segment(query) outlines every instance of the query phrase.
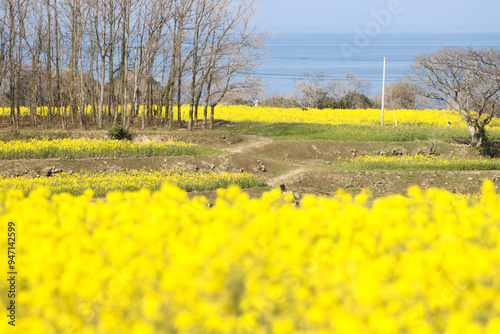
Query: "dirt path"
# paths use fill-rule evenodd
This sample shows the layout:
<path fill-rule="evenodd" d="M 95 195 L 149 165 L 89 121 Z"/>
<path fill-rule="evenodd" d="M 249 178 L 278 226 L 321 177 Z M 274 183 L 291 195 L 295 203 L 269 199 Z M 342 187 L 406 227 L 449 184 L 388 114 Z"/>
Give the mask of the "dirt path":
<path fill-rule="evenodd" d="M 261 136 L 244 134 L 239 135 L 244 139 L 244 142 L 236 145 L 232 147 L 225 148 L 225 151 L 232 153 L 243 153 L 249 150 L 259 148 L 267 145 L 273 142 L 273 140 L 269 138 Z"/>
<path fill-rule="evenodd" d="M 241 154 L 248 153 L 252 150 L 260 148 L 265 146 L 273 142 L 273 139 L 261 136 L 244 134 L 239 135 L 244 139 L 243 143 L 225 149 L 226 152 Z M 288 180 L 292 179 L 296 176 L 302 173 L 312 170 L 312 166 L 305 167 L 304 165 L 300 167 L 292 167 L 292 169 L 286 173 L 272 178 L 267 178 L 267 182 L 269 186 L 274 187 L 278 187 L 282 184 L 286 184 Z"/>
<path fill-rule="evenodd" d="M 285 181 L 289 180 L 296 176 L 300 174 L 311 170 L 311 168 L 304 167 L 300 167 L 292 170 L 284 174 L 280 175 L 276 177 L 267 179 L 267 182 L 269 186 L 274 187 L 278 187 L 282 184 L 283 184 L 287 183 Z"/>

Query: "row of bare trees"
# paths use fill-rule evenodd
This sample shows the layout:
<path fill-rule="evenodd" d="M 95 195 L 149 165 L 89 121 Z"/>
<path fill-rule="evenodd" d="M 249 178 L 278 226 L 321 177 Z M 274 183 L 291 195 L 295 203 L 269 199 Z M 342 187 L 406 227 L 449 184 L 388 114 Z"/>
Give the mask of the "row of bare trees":
<path fill-rule="evenodd" d="M 347 71 L 343 79 L 339 80 L 329 80 L 327 75 L 321 72 L 313 74 L 305 73 L 304 77 L 296 81 L 295 88 L 301 107 L 316 108 L 366 108 L 372 106 L 367 104 L 368 99 L 366 96 L 371 88 L 371 83 L 363 79 L 356 77 L 352 72 Z"/>
<path fill-rule="evenodd" d="M 69 126 L 84 128 L 92 124 L 104 129 L 106 125 L 120 123 L 127 128 L 135 117 L 144 126 L 149 125 L 164 126 L 171 129 L 174 121 L 173 115 L 177 110 L 179 125 L 182 121 L 180 103 L 189 102 L 188 129 L 194 125 L 199 107 L 203 109 L 203 125 L 212 126 L 215 108 L 228 92 L 238 90 L 255 84 L 251 71 L 263 58 L 262 46 L 267 34 L 258 30 L 250 24 L 257 0 L 3 0 L 0 5 L 0 94 L 3 107 L 10 107 L 11 122 L 18 128 L 21 106 L 29 106 L 32 126 L 49 125 L 54 118 L 60 119 L 63 129 Z M 43 116 L 36 112 L 39 107 L 45 107 Z M 143 112 L 139 112 L 140 106 L 144 106 Z"/>

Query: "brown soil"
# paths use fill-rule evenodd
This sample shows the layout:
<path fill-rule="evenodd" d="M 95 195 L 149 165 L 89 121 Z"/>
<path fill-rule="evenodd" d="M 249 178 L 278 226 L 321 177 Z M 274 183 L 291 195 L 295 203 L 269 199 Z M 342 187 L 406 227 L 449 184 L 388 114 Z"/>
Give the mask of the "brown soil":
<path fill-rule="evenodd" d="M 429 143 L 425 142 L 397 143 L 280 141 L 258 136 L 235 133 L 230 123 L 221 123 L 212 131 L 198 130 L 191 132 L 180 130 L 166 132 L 161 130 L 145 132 L 135 137 L 135 142 L 180 140 L 188 142 L 194 142 L 221 150 L 221 154 L 208 156 L 154 157 L 103 158 L 91 159 L 34 159 L 0 160 L 0 169 L 5 177 L 19 176 L 32 177 L 39 175 L 43 177 L 46 170 L 53 168 L 65 171 L 98 173 L 131 170 L 144 170 L 153 171 L 175 169 L 204 172 L 215 171 L 239 172 L 244 171 L 265 177 L 269 187 L 279 187 L 283 185 L 289 190 L 301 195 L 307 193 L 333 195 L 339 187 L 355 194 L 365 188 L 369 188 L 375 197 L 396 193 L 404 194 L 409 186 L 418 185 L 423 188 L 434 187 L 445 188 L 456 193 L 479 193 L 483 179 L 500 180 L 500 171 L 467 171 L 451 172 L 429 171 L 422 172 L 412 171 L 342 171 L 331 167 L 337 159 L 364 154 L 373 155 L 380 151 L 390 152 L 396 148 L 408 150 L 412 154 L 427 147 Z M 461 156 L 477 156 L 477 151 L 466 147 L 463 143 L 449 142 L 435 143 L 436 153 L 441 154 L 453 154 Z M 258 196 L 269 188 L 247 190 L 251 196 Z M 210 192 L 194 192 L 190 195 L 203 195 L 215 199 L 215 191 Z M 91 131 L 92 136 L 96 138 L 105 138 L 105 131 Z M 73 132 L 72 137 L 82 137 L 85 133 Z"/>

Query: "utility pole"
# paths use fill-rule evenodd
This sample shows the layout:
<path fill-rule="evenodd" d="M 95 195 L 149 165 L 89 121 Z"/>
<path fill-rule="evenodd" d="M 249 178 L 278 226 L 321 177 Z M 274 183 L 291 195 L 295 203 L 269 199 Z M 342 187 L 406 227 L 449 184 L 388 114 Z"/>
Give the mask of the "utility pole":
<path fill-rule="evenodd" d="M 381 126 L 385 125 L 384 124 L 384 110 L 385 92 L 385 86 L 386 68 L 386 57 L 384 57 L 383 68 L 383 75 L 382 92 L 381 111 Z"/>

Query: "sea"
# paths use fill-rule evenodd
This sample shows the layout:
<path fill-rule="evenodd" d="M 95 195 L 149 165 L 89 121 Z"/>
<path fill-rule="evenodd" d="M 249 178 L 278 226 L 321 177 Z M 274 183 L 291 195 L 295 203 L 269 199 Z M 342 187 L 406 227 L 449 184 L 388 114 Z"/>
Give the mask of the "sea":
<path fill-rule="evenodd" d="M 379 93 L 382 89 L 384 56 L 386 60 L 386 85 L 394 83 L 403 78 L 408 71 L 416 56 L 432 52 L 447 46 L 453 46 L 479 48 L 500 48 L 500 34 L 492 33 L 403 33 L 381 34 L 375 36 L 359 33 L 355 34 L 343 33 L 281 33 L 275 35 L 266 41 L 267 57 L 265 62 L 254 69 L 253 75 L 260 78 L 268 95 L 278 94 L 285 95 L 293 93 L 296 81 L 308 74 L 324 73 L 326 80 L 342 80 L 348 70 L 358 78 L 369 81 L 372 85 L 368 95 L 373 96 Z"/>

